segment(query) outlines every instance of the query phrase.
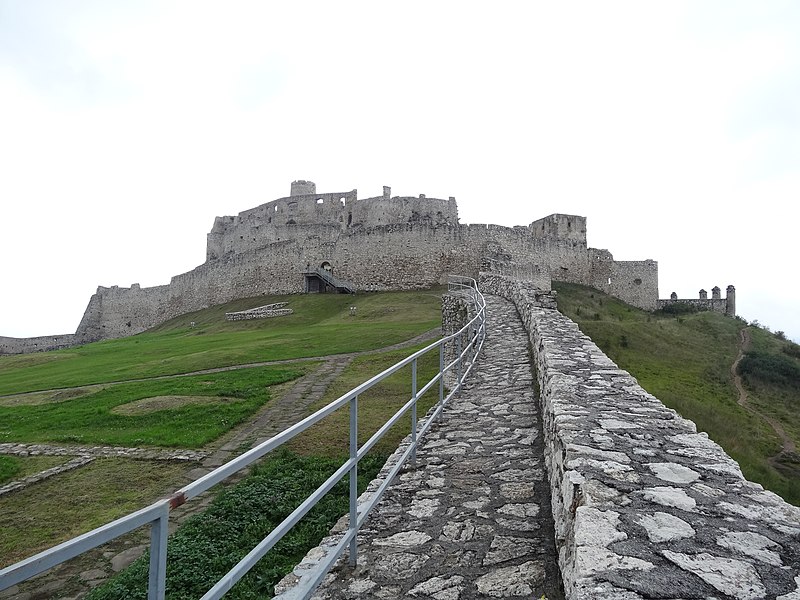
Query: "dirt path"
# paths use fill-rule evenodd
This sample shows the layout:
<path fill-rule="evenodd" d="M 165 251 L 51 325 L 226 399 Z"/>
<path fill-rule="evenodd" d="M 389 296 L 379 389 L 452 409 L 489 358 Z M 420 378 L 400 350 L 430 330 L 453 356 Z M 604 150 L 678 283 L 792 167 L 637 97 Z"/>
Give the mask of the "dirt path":
<path fill-rule="evenodd" d="M 740 332 L 740 341 L 738 354 L 734 362 L 731 367 L 731 372 L 733 381 L 738 393 L 737 403 L 769 424 L 781 441 L 782 445 L 781 451 L 768 459 L 768 461 L 774 468 L 780 460 L 785 455 L 797 452 L 796 444 L 788 435 L 780 423 L 775 419 L 761 412 L 748 403 L 748 397 L 741 378 L 738 372 L 738 367 L 746 352 L 750 350 L 751 342 L 748 327 L 743 327 Z"/>

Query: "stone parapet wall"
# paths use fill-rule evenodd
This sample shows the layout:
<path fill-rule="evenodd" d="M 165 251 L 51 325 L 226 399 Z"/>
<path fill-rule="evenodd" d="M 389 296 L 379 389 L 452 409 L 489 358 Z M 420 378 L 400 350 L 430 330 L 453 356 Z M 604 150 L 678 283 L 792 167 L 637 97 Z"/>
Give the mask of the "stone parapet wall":
<path fill-rule="evenodd" d="M 700 311 L 709 311 L 724 314 L 728 314 L 728 299 L 658 299 L 658 309 L 662 309 L 668 306 L 676 304 L 684 304 L 689 305 Z"/>
<path fill-rule="evenodd" d="M 554 310 L 537 307 L 528 301 L 531 293 L 524 283 L 482 277 L 482 292 L 503 295 L 515 303 L 531 338 L 541 394 L 547 468 L 551 486 L 557 546 L 567 599 L 721 598 L 797 600 L 800 596 L 800 509 L 743 477 L 737 463 L 695 426 L 641 388 L 631 375 L 617 367 L 572 321 Z"/>
<path fill-rule="evenodd" d="M 7 354 L 21 354 L 55 350 L 72 347 L 76 344 L 76 339 L 74 334 L 63 334 L 59 335 L 44 336 L 25 338 L 17 338 L 0 336 L 0 355 Z"/>
<path fill-rule="evenodd" d="M 522 307 L 526 309 L 534 306 L 552 309 L 556 309 L 556 292 L 548 289 L 539 289 L 534 282 L 523 281 L 507 276 L 494 273 L 480 272 L 478 282 L 478 287 L 482 292 L 498 295 L 511 300 L 520 312 Z"/>
<path fill-rule="evenodd" d="M 442 316 L 442 337 L 450 336 L 460 330 L 476 315 L 477 307 L 469 294 L 465 291 L 452 291 L 442 296 L 441 312 Z M 471 337 L 468 331 L 444 344 L 443 351 L 444 364 L 447 365 L 456 360 L 459 350 L 463 350 Z M 444 373 L 444 384 L 450 390 L 456 385 L 458 374 L 453 368 Z"/>

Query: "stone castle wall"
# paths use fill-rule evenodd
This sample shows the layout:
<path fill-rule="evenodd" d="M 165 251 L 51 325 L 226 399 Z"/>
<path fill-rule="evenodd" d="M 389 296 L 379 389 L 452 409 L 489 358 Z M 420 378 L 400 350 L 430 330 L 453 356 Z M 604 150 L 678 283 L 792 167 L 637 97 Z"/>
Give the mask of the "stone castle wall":
<path fill-rule="evenodd" d="M 318 194 L 312 181 L 294 181 L 291 195 L 232 216 L 217 217 L 207 239 L 207 261 L 191 271 L 173 277 L 168 284 L 149 288 L 99 287 L 90 300 L 74 338 L 76 344 L 136 334 L 183 314 L 239 298 L 304 292 L 303 271 L 329 263 L 335 277 L 352 282 L 358 290 L 372 291 L 427 288 L 445 282 L 448 272 L 475 277 L 488 267 L 504 272 L 525 273 L 542 289 L 549 289 L 551 279 L 590 285 L 642 308 L 655 310 L 659 293 L 656 261 L 619 262 L 608 251 L 586 248 L 586 218 L 572 215 L 551 215 L 525 226 L 509 227 L 481 224 L 459 225 L 455 198 L 392 197 L 388 186 L 381 197 L 358 199 L 356 191 Z M 0 346 L 0 351 L 10 353 L 29 351 L 37 346 L 21 341 Z"/>
<path fill-rule="evenodd" d="M 654 309 L 657 298 L 657 265 L 654 261 L 615 262 L 608 252 L 588 249 L 574 241 L 532 237 L 526 228 L 514 228 L 489 225 L 434 225 L 423 223 L 405 223 L 363 228 L 338 237 L 335 241 L 317 234 L 321 226 L 297 226 L 293 239 L 277 242 L 243 253 L 228 254 L 225 258 L 208 262 L 187 273 L 174 277 L 169 285 L 150 288 L 100 288 L 92 298 L 77 333 L 78 339 L 84 342 L 135 334 L 176 316 L 239 298 L 270 294 L 302 293 L 303 287 L 302 270 L 327 262 L 332 265 L 335 276 L 349 281 L 362 290 L 389 290 L 427 288 L 444 282 L 448 273 L 462 273 L 475 278 L 488 257 L 498 257 L 512 265 L 538 265 L 544 274 L 539 277 L 539 285 L 549 287 L 545 277 L 593 286 L 643 308 Z"/>
<path fill-rule="evenodd" d="M 21 354 L 55 350 L 73 347 L 76 343 L 76 339 L 75 334 L 63 334 L 59 335 L 44 336 L 25 338 L 17 338 L 0 336 L 0 355 L 7 354 Z"/>
<path fill-rule="evenodd" d="M 738 464 L 694 425 L 641 388 L 631 375 L 617 367 L 573 322 L 559 312 L 536 306 L 527 299 L 533 291 L 526 283 L 483 277 L 478 285 L 484 293 L 498 293 L 514 302 L 529 333 L 540 389 L 547 469 L 552 491 L 552 504 L 560 566 L 567 600 L 670 598 L 800 598 L 800 565 L 797 558 L 797 537 L 800 532 L 800 509 L 743 477 Z"/>
<path fill-rule="evenodd" d="M 454 198 L 447 200 L 407 197 L 357 199 L 357 190 L 347 192 L 295 195 L 273 201 L 243 212 L 236 216 L 217 217 L 207 240 L 207 260 L 212 261 L 234 254 L 248 252 L 267 246 L 272 243 L 297 238 L 298 226 L 313 229 L 313 236 L 318 236 L 322 241 L 333 242 L 342 234 L 362 229 L 402 223 L 437 225 L 458 225 L 457 205 Z"/>
<path fill-rule="evenodd" d="M 676 293 L 673 292 L 670 299 L 662 299 L 658 300 L 657 308 L 662 309 L 677 304 L 683 304 L 688 305 L 699 311 L 709 311 L 718 313 L 733 317 L 736 316 L 735 293 L 735 287 L 728 284 L 725 298 L 721 298 L 721 290 L 717 287 L 712 288 L 712 298 L 708 299 L 706 290 L 700 290 L 698 299 L 679 299 Z"/>
<path fill-rule="evenodd" d="M 707 311 L 725 314 L 728 312 L 726 299 L 658 299 L 658 308 L 663 309 L 664 307 L 676 304 L 684 304 L 689 305 L 700 311 Z"/>

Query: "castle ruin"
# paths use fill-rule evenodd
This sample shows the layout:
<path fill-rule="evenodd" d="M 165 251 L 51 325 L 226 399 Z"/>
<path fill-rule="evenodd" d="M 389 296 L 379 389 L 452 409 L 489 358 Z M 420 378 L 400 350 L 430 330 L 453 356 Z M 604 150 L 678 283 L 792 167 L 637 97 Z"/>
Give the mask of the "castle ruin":
<path fill-rule="evenodd" d="M 20 339 L 0 337 L 0 354 L 47 350 L 136 334 L 183 314 L 236 299 L 269 294 L 289 294 L 309 291 L 305 274 L 322 268 L 358 291 L 423 289 L 445 282 L 448 272 L 476 277 L 481 270 L 522 276 L 547 291 L 552 280 L 586 284 L 640 308 L 653 311 L 659 307 L 657 261 L 616 261 L 608 250 L 589 248 L 586 241 L 586 217 L 557 213 L 515 228 L 483 224 L 459 224 L 456 200 L 391 195 L 391 189 L 384 186 L 382 196 L 358 198 L 357 190 L 319 194 L 313 181 L 293 181 L 289 195 L 232 216 L 217 217 L 207 237 L 206 261 L 191 271 L 172 277 L 169 284 L 151 287 L 99 287 L 90 300 L 75 334 Z"/>
<path fill-rule="evenodd" d="M 658 301 L 658 308 L 663 309 L 675 304 L 681 304 L 688 305 L 699 311 L 708 311 L 715 312 L 732 317 L 736 316 L 735 299 L 735 287 L 732 285 L 728 285 L 726 291 L 726 297 L 722 299 L 720 288 L 716 286 L 712 288 L 712 298 L 709 300 L 707 291 L 704 289 L 699 290 L 699 297 L 695 299 L 679 299 L 677 293 L 673 292 L 669 299 L 663 299 Z"/>

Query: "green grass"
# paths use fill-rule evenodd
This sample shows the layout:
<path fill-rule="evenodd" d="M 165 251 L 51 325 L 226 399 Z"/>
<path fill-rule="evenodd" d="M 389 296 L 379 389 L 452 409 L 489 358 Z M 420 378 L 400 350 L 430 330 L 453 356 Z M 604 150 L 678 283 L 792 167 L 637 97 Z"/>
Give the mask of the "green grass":
<path fill-rule="evenodd" d="M 167 598 L 171 600 L 188 600 L 200 597 L 340 466 L 341 461 L 328 458 L 301 457 L 288 452 L 281 452 L 255 469 L 252 475 L 237 485 L 223 491 L 205 512 L 190 518 L 168 541 Z M 274 585 L 299 562 L 309 548 L 316 546 L 337 519 L 348 511 L 348 480 L 346 476 L 224 597 L 234 599 L 256 599 L 272 597 Z M 146 599 L 149 555 L 145 555 L 119 576 L 89 594 L 87 600 Z M 365 457 L 360 464 L 358 482 L 359 494 L 378 472 L 386 456 Z"/>
<path fill-rule="evenodd" d="M 299 377 L 309 368 L 309 364 L 301 363 L 294 366 L 253 368 L 174 378 L 116 384 L 86 395 L 63 401 L 32 405 L 0 406 L 0 441 L 73 443 L 136 446 L 201 447 L 243 421 L 270 399 L 270 387 Z M 207 397 L 211 402 L 184 405 L 136 414 L 118 414 L 114 408 L 141 400 L 161 396 Z"/>
<path fill-rule="evenodd" d="M 269 400 L 269 387 L 298 376 L 316 363 L 305 362 L 141 381 L 128 380 L 231 365 L 378 349 L 407 339 L 440 325 L 440 290 L 347 296 L 289 296 L 295 314 L 285 318 L 227 323 L 222 313 L 282 300 L 276 296 L 244 300 L 177 318 L 145 334 L 64 351 L 0 358 L 0 393 L 11 394 L 0 399 L 0 440 L 198 447 L 217 438 Z M 171 597 L 181 597 L 177 589 L 194 590 L 206 584 L 210 574 L 250 549 L 293 503 L 299 503 L 347 453 L 347 410 L 337 413 L 305 434 L 302 455 L 282 453 L 268 460 L 235 490 L 225 489 L 211 511 L 198 516 L 171 537 Z M 181 480 L 182 466 L 144 461 L 104 461 L 56 477 L 0 500 L 0 550 L 9 563 L 150 503 Z M 347 509 L 340 499 L 346 480 L 315 514 L 240 586 L 233 597 L 262 597 L 330 527 Z M 362 442 L 411 396 L 409 368 L 360 397 L 360 438 Z M 414 351 L 410 349 L 358 357 L 328 391 L 325 403 Z M 410 427 L 408 416 L 390 432 L 359 470 L 365 485 Z M 136 581 L 143 567 L 138 565 L 95 594 L 110 598 L 124 581 Z M 438 365 L 437 354 L 420 362 L 418 379 L 431 376 Z M 164 396 L 192 401 L 158 404 L 142 409 L 141 405 Z M 436 398 L 430 393 L 419 408 L 421 417 Z M 43 525 L 30 536 L 23 534 L 32 522 Z M 62 507 L 56 503 L 57 489 L 66 497 Z M 139 597 L 126 587 L 119 597 Z M 356 316 L 351 316 L 349 306 L 357 306 Z"/>
<path fill-rule="evenodd" d="M 143 463 L 139 461 L 109 458 L 96 460 L 81 468 L 42 481 L 25 489 L 0 497 L 0 566 L 5 566 L 147 505 L 168 492 L 187 467 L 183 464 L 163 462 Z"/>
<path fill-rule="evenodd" d="M 18 477 L 21 470 L 21 461 L 15 457 L 0 455 L 0 485 L 8 482 Z"/>
<path fill-rule="evenodd" d="M 667 315 L 642 311 L 588 287 L 554 282 L 560 310 L 578 323 L 581 329 L 616 363 L 636 377 L 641 385 L 667 405 L 697 424 L 699 430 L 705 431 L 737 461 L 748 478 L 758 482 L 796 504 L 800 504 L 800 476 L 778 472 L 768 461 L 781 450 L 780 439 L 765 421 L 737 404 L 737 396 L 730 369 L 738 353 L 739 333 L 745 324 L 739 320 L 708 312 Z M 800 433 L 800 418 L 785 411 L 780 416 L 789 432 Z M 773 405 L 772 395 L 754 393 L 754 403 Z M 762 344 L 760 330 L 755 329 L 754 340 L 755 345 Z"/>
<path fill-rule="evenodd" d="M 358 435 L 359 447 L 365 442 L 395 413 L 411 398 L 411 367 L 410 364 L 373 387 L 358 397 Z M 289 444 L 289 448 L 300 454 L 308 456 L 324 456 L 347 455 L 349 447 L 349 407 L 343 407 L 299 436 Z M 424 346 L 356 358 L 328 389 L 322 399 L 310 407 L 312 411 L 317 410 Z M 410 411 L 376 444 L 375 451 L 388 455 L 395 450 L 400 442 L 410 431 Z M 438 371 L 439 352 L 432 351 L 418 361 L 418 388 L 423 387 Z M 418 418 L 423 417 L 427 411 L 438 399 L 438 385 L 436 385 L 418 401 Z"/>
<path fill-rule="evenodd" d="M 57 456 L 29 456 L 25 457 L 0 455 L 0 485 L 35 474 L 68 461 L 69 457 Z"/>
<path fill-rule="evenodd" d="M 62 351 L 0 357 L 0 395 L 191 372 L 204 369 L 240 364 L 318 356 L 375 349 L 403 341 L 440 324 L 440 290 L 349 295 L 324 294 L 318 295 L 265 296 L 243 300 L 181 316 L 147 332 L 132 337 L 104 341 Z M 224 313 L 287 300 L 295 314 L 278 318 L 231 322 L 225 321 Z M 349 306 L 357 306 L 356 316 L 351 316 Z"/>

